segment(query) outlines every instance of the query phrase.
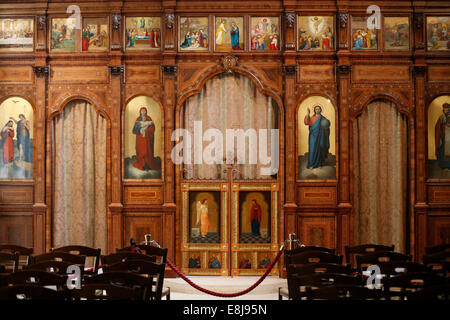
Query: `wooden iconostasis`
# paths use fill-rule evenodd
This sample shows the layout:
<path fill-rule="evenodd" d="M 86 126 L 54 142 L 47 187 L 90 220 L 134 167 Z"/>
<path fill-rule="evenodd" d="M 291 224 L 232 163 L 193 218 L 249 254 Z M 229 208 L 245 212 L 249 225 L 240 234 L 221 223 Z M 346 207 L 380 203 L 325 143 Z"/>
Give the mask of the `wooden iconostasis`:
<path fill-rule="evenodd" d="M 0 1 L 0 243 L 12 243 L 35 248 L 36 254 L 65 244 L 82 244 L 101 248 L 106 253 L 127 245 L 132 236 L 140 243 L 146 233 L 169 250 L 169 258 L 187 274 L 210 275 L 261 275 L 289 233 L 296 233 L 304 244 L 331 247 L 343 254 L 344 246 L 370 242 L 391 245 L 420 261 L 426 247 L 450 241 L 450 6 L 449 1 L 314 1 L 173 1 L 157 0 L 135 1 L 10 1 Z M 271 274 L 282 274 L 281 261 Z M 370 5 L 377 5 L 380 11 L 365 12 Z M 235 135 L 227 139 L 226 130 L 234 130 Z"/>

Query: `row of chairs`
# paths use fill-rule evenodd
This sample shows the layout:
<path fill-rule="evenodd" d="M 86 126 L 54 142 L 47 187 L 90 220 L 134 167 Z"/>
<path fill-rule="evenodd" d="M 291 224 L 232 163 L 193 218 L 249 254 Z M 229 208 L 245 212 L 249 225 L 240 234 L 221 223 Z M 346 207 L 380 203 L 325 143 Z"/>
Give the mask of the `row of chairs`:
<path fill-rule="evenodd" d="M 4 258 L 12 258 L 13 266 L 6 264 L 5 269 L 9 269 L 0 276 L 0 299 L 32 298 L 47 299 L 88 299 L 103 300 L 110 299 L 133 300 L 159 300 L 164 296 L 170 301 L 170 288 L 163 288 L 164 275 L 167 256 L 167 249 L 144 245 L 135 245 L 117 250 L 115 254 L 101 255 L 101 250 L 82 246 L 70 246 L 54 249 L 47 253 L 33 256 L 28 250 L 27 262 L 23 264 L 17 263 L 19 255 L 25 253 L 15 246 L 14 252 L 2 253 Z M 80 272 L 81 288 L 68 288 L 68 283 L 72 282 L 73 275 L 67 274 L 68 266 L 78 265 Z M 93 258 L 92 267 L 86 269 L 86 258 Z M 12 249 L 3 245 L 0 250 Z"/>
<path fill-rule="evenodd" d="M 343 264 L 343 256 L 335 254 L 334 249 L 313 246 L 297 248 L 293 250 L 285 250 L 285 262 L 288 288 L 279 288 L 279 299 L 287 298 L 296 300 L 301 299 L 382 299 L 390 300 L 395 299 L 416 299 L 423 298 L 424 291 L 431 297 L 449 298 L 448 261 L 450 254 L 449 245 L 442 245 L 437 248 L 427 248 L 427 254 L 424 258 L 424 264 L 411 262 L 411 256 L 402 254 L 394 251 L 394 246 L 386 246 L 371 244 L 345 248 L 346 264 Z M 368 279 L 371 274 L 366 269 L 373 264 L 379 267 L 379 275 L 375 275 L 374 280 L 368 283 Z M 371 285 L 380 283 L 378 287 Z"/>

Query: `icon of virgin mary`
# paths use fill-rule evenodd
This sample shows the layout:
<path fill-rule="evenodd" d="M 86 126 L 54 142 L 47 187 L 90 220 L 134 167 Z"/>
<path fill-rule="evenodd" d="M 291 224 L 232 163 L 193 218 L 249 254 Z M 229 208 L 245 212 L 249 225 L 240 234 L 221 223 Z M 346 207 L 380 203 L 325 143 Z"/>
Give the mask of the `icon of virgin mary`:
<path fill-rule="evenodd" d="M 139 112 L 139 116 L 136 120 L 132 131 L 136 136 L 136 156 L 137 160 L 133 164 L 134 167 L 140 170 L 146 171 L 153 170 L 160 170 L 159 165 L 154 156 L 154 141 L 155 125 L 151 117 L 147 113 L 147 107 L 141 107 Z"/>

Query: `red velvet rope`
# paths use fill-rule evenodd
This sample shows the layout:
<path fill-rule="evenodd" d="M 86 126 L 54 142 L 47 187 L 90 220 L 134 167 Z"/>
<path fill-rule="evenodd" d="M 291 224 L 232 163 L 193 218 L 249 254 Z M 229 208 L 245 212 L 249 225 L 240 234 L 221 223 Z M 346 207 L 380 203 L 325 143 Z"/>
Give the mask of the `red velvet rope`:
<path fill-rule="evenodd" d="M 170 267 L 175 272 L 185 281 L 190 285 L 196 289 L 210 295 L 221 297 L 230 298 L 235 297 L 246 294 L 255 288 L 265 279 L 272 269 L 275 264 L 279 259 L 284 250 L 280 250 L 275 258 L 267 268 L 264 274 L 260 278 L 257 282 L 250 287 L 240 292 L 234 293 L 220 293 L 209 290 L 201 287 L 194 283 L 189 279 L 175 267 L 169 259 L 167 259 L 167 263 Z"/>

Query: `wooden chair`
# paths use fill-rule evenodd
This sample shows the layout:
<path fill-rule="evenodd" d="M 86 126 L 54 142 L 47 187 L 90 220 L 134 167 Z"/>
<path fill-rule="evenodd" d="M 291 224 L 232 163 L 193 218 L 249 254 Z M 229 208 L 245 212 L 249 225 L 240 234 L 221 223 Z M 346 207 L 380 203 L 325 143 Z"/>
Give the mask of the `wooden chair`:
<path fill-rule="evenodd" d="M 75 300 L 142 300 L 142 288 L 132 288 L 128 287 L 118 286 L 108 283 L 91 283 L 83 285 L 81 289 L 74 289 L 70 291 L 71 297 Z"/>
<path fill-rule="evenodd" d="M 85 262 L 85 258 L 87 258 L 83 255 L 77 255 L 64 252 L 58 252 L 54 251 L 52 252 L 46 253 L 34 256 L 31 257 L 31 264 L 40 263 L 38 262 L 47 261 L 62 261 L 77 265 L 84 268 Z"/>
<path fill-rule="evenodd" d="M 19 263 L 18 270 L 23 269 L 23 266 L 27 266 L 30 262 L 30 258 L 33 253 L 33 248 L 28 248 L 16 245 L 8 244 L 2 244 L 4 245 L 0 245 L 0 252 L 15 254 L 19 256 Z"/>
<path fill-rule="evenodd" d="M 293 264 L 297 264 L 322 263 L 329 263 L 342 264 L 342 255 L 336 255 L 331 253 L 320 251 L 308 251 L 302 253 L 291 255 L 285 256 L 286 265 Z"/>
<path fill-rule="evenodd" d="M 419 273 L 406 273 L 391 277 L 386 277 L 382 279 L 384 293 L 387 300 L 404 300 L 407 294 L 408 293 L 423 289 L 431 286 L 442 285 L 446 283 L 446 278 L 429 273 Z"/>
<path fill-rule="evenodd" d="M 58 291 L 37 285 L 33 284 L 23 284 L 19 285 L 7 286 L 0 289 L 0 300 L 48 300 L 53 301 L 66 300 L 69 296 L 68 291 Z"/>
<path fill-rule="evenodd" d="M 378 265 L 382 263 L 396 261 L 411 261 L 411 256 L 391 251 L 377 251 L 372 253 L 361 255 L 356 255 L 356 261 L 357 269 L 362 271 L 366 269 L 366 266 L 373 265 Z"/>
<path fill-rule="evenodd" d="M 149 256 L 145 254 L 127 251 L 123 251 L 119 252 L 107 255 L 102 255 L 101 257 L 102 267 L 103 269 L 108 266 L 119 262 L 122 262 L 130 260 L 142 260 L 150 262 L 156 262 L 156 256 Z"/>
<path fill-rule="evenodd" d="M 430 268 L 433 273 L 438 275 L 447 276 L 450 272 L 450 251 L 443 251 L 432 254 L 426 255 L 423 256 L 423 263 Z"/>
<path fill-rule="evenodd" d="M 63 252 L 78 255 L 85 256 L 87 260 L 87 258 L 93 259 L 92 270 L 85 270 L 84 273 L 90 275 L 98 274 L 100 260 L 101 254 L 101 249 L 97 247 L 97 249 L 85 246 L 75 245 L 70 246 L 66 246 L 52 249 L 53 252 Z M 85 267 L 86 269 L 86 262 Z"/>
<path fill-rule="evenodd" d="M 7 276 L 4 281 L 8 285 L 33 284 L 41 286 L 56 286 L 59 290 L 63 290 L 66 286 L 67 280 L 67 275 L 61 275 L 56 273 L 52 273 L 38 270 L 21 270 L 23 271 L 18 271 Z"/>
<path fill-rule="evenodd" d="M 387 246 L 383 245 L 371 244 L 361 244 L 363 245 L 351 246 L 345 246 L 345 254 L 346 264 L 350 264 L 353 267 L 357 266 L 356 265 L 355 257 L 359 255 L 363 255 L 375 252 L 382 251 L 394 251 L 395 245 Z"/>
<path fill-rule="evenodd" d="M 362 285 L 362 277 L 358 275 L 356 276 L 352 276 L 344 274 L 324 273 L 314 273 L 316 274 L 300 275 L 292 274 L 292 293 L 291 295 L 293 300 L 300 300 L 309 296 L 309 291 L 325 286 L 336 285 Z"/>
<path fill-rule="evenodd" d="M 0 266 L 4 267 L 0 270 L 3 271 L 0 273 L 10 273 L 15 272 L 18 270 L 19 262 L 19 256 L 16 254 L 4 253 L 0 252 Z"/>
<path fill-rule="evenodd" d="M 113 271 L 121 271 L 132 272 L 137 274 L 144 275 L 152 279 L 153 283 L 151 292 L 147 292 L 146 298 L 149 300 L 161 300 L 162 296 L 165 267 L 165 264 L 158 264 L 154 262 L 142 260 L 125 260 L 127 261 L 120 262 L 106 266 L 103 271 L 105 273 Z M 170 290 L 169 293 L 169 297 L 166 299 L 170 300 Z"/>
<path fill-rule="evenodd" d="M 406 299 L 410 301 L 422 301 L 431 300 L 446 301 L 450 301 L 450 284 L 431 286 L 415 292 L 409 293 L 406 295 Z"/>
<path fill-rule="evenodd" d="M 67 270 L 69 266 L 73 265 L 74 264 L 67 262 L 63 261 L 49 260 L 48 260 L 36 263 L 27 266 L 25 270 L 38 270 L 48 272 L 56 273 L 62 275 L 67 275 Z"/>
<path fill-rule="evenodd" d="M 154 284 L 153 278 L 149 278 L 135 273 L 123 271 L 110 271 L 105 273 L 96 275 L 90 277 L 85 279 L 85 284 L 100 283 L 107 283 L 119 286 L 127 287 L 132 288 L 140 288 L 142 293 L 141 300 L 147 300 L 147 292 L 151 292 Z"/>
<path fill-rule="evenodd" d="M 308 290 L 307 296 L 309 300 L 317 300 L 315 299 L 324 300 L 380 300 L 382 297 L 382 293 L 378 290 L 372 290 L 367 288 L 363 286 L 355 285 L 331 285 L 329 286 L 324 286 L 314 290 Z"/>
<path fill-rule="evenodd" d="M 393 276 L 405 273 L 429 272 L 430 270 L 426 265 L 414 262 L 406 261 L 390 261 L 392 262 L 387 262 L 379 264 L 381 274 L 388 276 Z"/>
<path fill-rule="evenodd" d="M 147 245 L 135 245 L 145 254 L 151 256 L 155 256 L 159 258 L 159 261 L 155 261 L 155 262 L 162 263 L 166 263 L 167 259 L 167 255 L 168 249 L 166 248 L 159 248 L 155 246 Z M 130 252 L 132 248 L 131 246 L 123 248 L 119 249 L 116 249 L 116 252 Z"/>
<path fill-rule="evenodd" d="M 330 253 L 335 254 L 335 249 L 328 248 L 319 246 L 305 246 L 303 247 L 298 247 L 292 250 L 284 250 L 284 255 L 292 255 L 301 253 L 309 251 L 319 251 L 326 252 Z"/>
<path fill-rule="evenodd" d="M 445 251 L 450 251 L 450 244 L 439 244 L 441 245 L 432 246 L 434 247 L 429 247 L 425 248 L 425 251 L 426 255 L 429 255 Z"/>

